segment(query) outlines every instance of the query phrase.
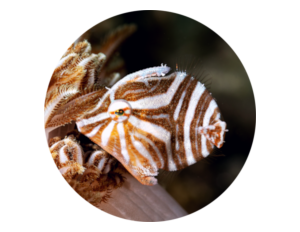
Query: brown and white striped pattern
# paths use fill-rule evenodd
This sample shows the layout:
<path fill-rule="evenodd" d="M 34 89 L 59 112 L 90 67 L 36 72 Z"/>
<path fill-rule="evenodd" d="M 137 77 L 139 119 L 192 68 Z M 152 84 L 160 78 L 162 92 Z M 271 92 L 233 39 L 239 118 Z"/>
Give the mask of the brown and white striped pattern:
<path fill-rule="evenodd" d="M 176 72 L 167 76 L 163 76 L 170 70 L 165 66 L 147 69 L 128 75 L 112 87 L 109 91 L 105 93 L 98 105 L 92 111 L 77 122 L 78 129 L 84 134 L 121 162 L 141 183 L 151 185 L 156 183 L 157 170 L 162 169 L 173 171 L 191 165 L 210 154 L 215 144 L 219 149 L 223 143 L 226 123 L 220 120 L 220 112 L 215 101 L 202 84 L 192 77 L 184 72 Z M 120 122 L 113 120 L 108 113 L 108 106 L 120 99 L 127 101 L 131 108 L 131 114 L 126 121 Z"/>

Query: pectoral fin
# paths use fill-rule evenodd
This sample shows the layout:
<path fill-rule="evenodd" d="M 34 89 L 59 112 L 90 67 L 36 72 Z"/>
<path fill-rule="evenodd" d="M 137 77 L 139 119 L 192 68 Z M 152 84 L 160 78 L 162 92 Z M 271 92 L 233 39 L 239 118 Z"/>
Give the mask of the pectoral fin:
<path fill-rule="evenodd" d="M 201 134 L 205 135 L 206 138 L 217 147 L 220 148 L 223 146 L 226 129 L 226 124 L 224 121 L 218 120 L 214 125 L 210 125 L 203 127 L 199 127 L 198 130 Z"/>

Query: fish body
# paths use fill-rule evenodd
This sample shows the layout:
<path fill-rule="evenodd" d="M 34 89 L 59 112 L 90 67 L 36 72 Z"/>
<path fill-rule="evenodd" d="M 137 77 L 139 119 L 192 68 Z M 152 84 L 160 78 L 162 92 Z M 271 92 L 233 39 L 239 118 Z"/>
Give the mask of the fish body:
<path fill-rule="evenodd" d="M 181 169 L 193 164 L 209 155 L 215 146 L 221 148 L 224 142 L 224 137 L 226 129 L 226 123 L 221 120 L 220 111 L 215 101 L 204 85 L 187 73 L 178 71 L 166 76 L 171 68 L 163 66 L 145 69 L 128 75 L 119 81 L 103 95 L 97 105 L 76 122 L 79 131 L 88 137 L 110 154 L 120 161 L 127 170 L 143 184 L 152 185 L 158 183 L 155 177 L 158 173 L 158 169 L 173 171 Z"/>

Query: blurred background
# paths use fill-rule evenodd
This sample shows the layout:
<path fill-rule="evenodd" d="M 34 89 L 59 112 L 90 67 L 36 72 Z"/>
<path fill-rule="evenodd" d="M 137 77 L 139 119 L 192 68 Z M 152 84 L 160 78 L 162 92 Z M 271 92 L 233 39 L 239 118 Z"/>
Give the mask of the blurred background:
<path fill-rule="evenodd" d="M 127 73 L 131 73 L 145 68 L 167 64 L 174 72 L 177 62 L 180 68 L 185 69 L 193 74 L 202 76 L 203 81 L 216 100 L 229 130 L 226 134 L 224 146 L 214 154 L 199 162 L 180 171 L 174 172 L 161 172 L 158 178 L 159 182 L 188 213 L 192 213 L 204 207 L 214 200 L 224 192 L 236 178 L 246 161 L 250 151 L 254 136 L 256 115 L 253 91 L 247 74 L 241 62 L 235 53 L 223 39 L 213 31 L 200 23 L 182 15 L 160 11 L 139 11 L 124 14 L 111 18 L 94 26 L 89 30 L 85 34 L 93 48 L 99 46 L 107 34 L 119 26 L 132 23 L 138 26 L 136 32 L 123 43 L 118 52 L 125 62 Z"/>

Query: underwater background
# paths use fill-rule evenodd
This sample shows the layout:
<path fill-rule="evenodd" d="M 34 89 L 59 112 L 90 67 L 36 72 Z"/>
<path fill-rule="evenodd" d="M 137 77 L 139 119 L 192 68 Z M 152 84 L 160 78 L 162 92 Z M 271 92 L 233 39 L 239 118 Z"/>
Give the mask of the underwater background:
<path fill-rule="evenodd" d="M 187 17 L 172 13 L 160 11 L 140 11 L 128 13 L 113 17 L 96 25 L 86 32 L 82 38 L 87 38 L 93 48 L 98 47 L 107 34 L 123 24 L 133 23 L 138 26 L 136 32 L 125 41 L 121 47 L 118 54 L 125 62 L 127 74 L 150 67 L 166 64 L 172 68 L 171 73 L 176 71 L 176 62 L 180 69 L 199 76 L 216 101 L 229 131 L 226 134 L 224 146 L 213 154 L 197 163 L 182 170 L 174 172 L 162 171 L 158 177 L 159 182 L 169 193 L 188 213 L 192 213 L 204 207 L 221 195 L 230 185 L 238 175 L 246 161 L 250 151 L 254 136 L 256 114 L 254 97 L 251 85 L 245 69 L 237 56 L 227 43 L 217 34 L 202 24 Z"/>

